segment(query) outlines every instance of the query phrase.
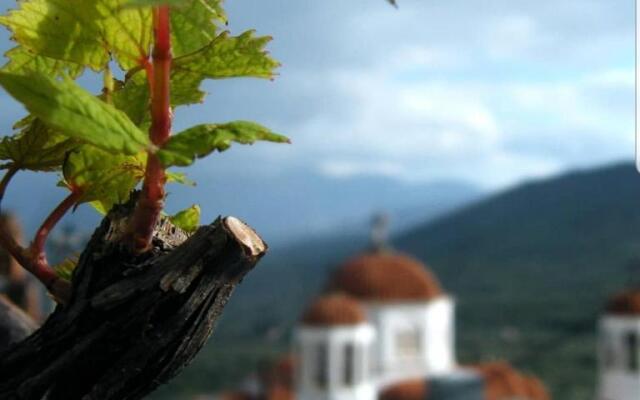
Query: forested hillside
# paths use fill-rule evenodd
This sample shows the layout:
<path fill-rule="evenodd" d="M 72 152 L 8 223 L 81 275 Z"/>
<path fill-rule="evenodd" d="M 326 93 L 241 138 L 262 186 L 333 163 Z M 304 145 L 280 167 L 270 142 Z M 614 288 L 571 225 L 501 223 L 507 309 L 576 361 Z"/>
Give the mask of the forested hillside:
<path fill-rule="evenodd" d="M 630 262 L 640 255 L 640 177 L 631 164 L 620 164 L 599 169 L 570 173 L 551 179 L 524 184 L 415 228 L 395 238 L 394 246 L 425 261 L 437 274 L 446 290 L 458 300 L 457 329 L 459 358 L 463 364 L 499 358 L 509 359 L 519 367 L 541 376 L 553 390 L 555 399 L 578 400 L 590 399 L 595 381 L 595 341 L 596 319 L 608 294 L 634 281 Z M 315 238 L 283 250 L 274 251 L 240 289 L 214 339 L 211 353 L 202 355 L 181 379 L 185 390 L 210 390 L 230 383 L 253 369 L 260 358 L 268 358 L 289 347 L 289 331 L 303 305 L 321 289 L 329 273 L 341 260 L 366 246 L 366 236 L 336 235 L 329 238 Z M 165 394 L 182 388 L 175 386 L 165 389 Z"/>

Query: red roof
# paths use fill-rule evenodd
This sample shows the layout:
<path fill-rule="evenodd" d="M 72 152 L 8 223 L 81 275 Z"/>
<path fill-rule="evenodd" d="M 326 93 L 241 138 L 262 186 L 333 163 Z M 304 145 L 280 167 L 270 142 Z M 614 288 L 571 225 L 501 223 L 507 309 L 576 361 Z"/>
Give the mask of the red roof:
<path fill-rule="evenodd" d="M 617 294 L 611 297 L 607 303 L 606 308 L 607 313 L 618 315 L 640 315 L 640 289 L 632 289 Z"/>
<path fill-rule="evenodd" d="M 260 375 L 260 381 L 263 388 L 263 396 L 260 397 L 261 400 L 291 400 L 295 399 L 294 389 L 294 376 L 297 365 L 297 359 L 292 355 L 288 354 L 284 354 L 264 368 Z"/>
<path fill-rule="evenodd" d="M 365 253 L 349 260 L 337 271 L 331 284 L 332 289 L 341 290 L 359 299 L 370 301 L 388 301 L 392 302 L 411 301 L 428 301 L 442 294 L 439 282 L 437 280 L 424 264 L 413 258 L 403 254 L 382 252 Z"/>
<path fill-rule="evenodd" d="M 257 400 L 254 396 L 248 393 L 241 391 L 238 391 L 234 392 L 228 392 L 220 393 L 218 396 L 219 399 L 224 400 Z"/>
<path fill-rule="evenodd" d="M 415 380 L 398 383 L 385 389 L 379 396 L 379 400 L 423 400 L 427 398 L 428 390 L 426 379 L 418 379 L 420 380 Z"/>
<path fill-rule="evenodd" d="M 267 388 L 265 393 L 264 400 L 295 400 L 295 395 L 291 387 L 284 385 L 274 385 Z"/>
<path fill-rule="evenodd" d="M 358 301 L 346 295 L 334 293 L 320 297 L 307 308 L 302 317 L 302 324 L 309 326 L 324 326 L 347 325 L 355 325 L 366 321 L 365 312 Z"/>
<path fill-rule="evenodd" d="M 485 385 L 485 400 L 504 400 L 514 398 L 526 400 L 550 400 L 550 397 L 544 385 L 538 378 L 520 373 L 507 363 L 503 362 L 493 362 L 473 367 L 484 377 Z"/>
<path fill-rule="evenodd" d="M 287 387 L 294 387 L 294 378 L 295 372 L 298 366 L 297 364 L 297 360 L 292 354 L 285 354 L 272 362 L 260 372 L 260 378 L 264 386 L 272 386 L 281 385 Z"/>

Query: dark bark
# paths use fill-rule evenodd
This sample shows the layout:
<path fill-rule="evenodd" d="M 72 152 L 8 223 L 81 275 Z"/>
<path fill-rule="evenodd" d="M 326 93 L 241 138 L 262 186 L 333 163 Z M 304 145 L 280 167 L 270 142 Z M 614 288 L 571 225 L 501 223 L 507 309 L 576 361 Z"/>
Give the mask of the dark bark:
<path fill-rule="evenodd" d="M 74 277 L 71 301 L 65 307 L 59 306 L 38 331 L 0 355 L 0 399 L 47 399 L 51 400 L 98 399 L 139 399 L 173 377 L 190 362 L 211 334 L 214 326 L 235 286 L 266 252 L 266 246 L 253 230 L 233 217 L 219 219 L 210 225 L 202 227 L 190 237 L 174 227 L 166 220 L 161 220 L 155 230 L 152 251 L 138 256 L 132 255 L 121 243 L 131 210 L 125 206 L 112 212 L 96 231 L 80 258 Z"/>

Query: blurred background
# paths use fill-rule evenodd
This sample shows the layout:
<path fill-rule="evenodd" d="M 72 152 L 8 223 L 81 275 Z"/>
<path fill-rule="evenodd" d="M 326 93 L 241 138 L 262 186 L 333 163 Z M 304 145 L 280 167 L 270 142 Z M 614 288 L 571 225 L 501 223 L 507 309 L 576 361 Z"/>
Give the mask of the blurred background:
<path fill-rule="evenodd" d="M 200 162 L 189 174 L 198 187 L 169 187 L 168 211 L 176 211 L 197 202 L 202 206 L 204 223 L 220 214 L 238 216 L 254 226 L 271 246 L 271 251 L 235 293 L 209 345 L 180 377 L 154 395 L 156 399 L 181 398 L 234 386 L 265 361 L 287 351 L 291 343 L 291 331 L 305 305 L 321 290 L 329 274 L 346 258 L 368 246 L 371 215 L 383 211 L 391 218 L 391 245 L 424 261 L 457 301 L 457 350 L 460 361 L 507 359 L 522 370 L 541 377 L 558 400 L 590 399 L 596 383 L 596 323 L 608 295 L 633 284 L 640 248 L 640 182 L 632 162 L 634 151 L 634 2 L 630 0 L 488 0 L 480 3 L 460 0 L 403 0 L 396 9 L 381 0 L 228 0 L 229 30 L 236 34 L 248 29 L 275 37 L 268 49 L 283 64 L 275 81 L 241 80 L 206 82 L 207 102 L 176 113 L 176 131 L 197 123 L 252 119 L 292 138 L 292 146 L 261 145 L 238 147 Z M 28 238 L 64 192 L 53 188 L 55 175 L 23 174 L 14 179 L 2 208 L 17 213 Z M 52 246 L 79 248 L 100 218 L 85 205 L 64 221 Z M 10 132 L 11 124 L 25 111 L 3 92 L 0 96 L 0 132 Z M 2 30 L 1 48 L 9 48 L 8 33 Z M 97 86 L 94 78 L 86 77 L 84 84 Z"/>

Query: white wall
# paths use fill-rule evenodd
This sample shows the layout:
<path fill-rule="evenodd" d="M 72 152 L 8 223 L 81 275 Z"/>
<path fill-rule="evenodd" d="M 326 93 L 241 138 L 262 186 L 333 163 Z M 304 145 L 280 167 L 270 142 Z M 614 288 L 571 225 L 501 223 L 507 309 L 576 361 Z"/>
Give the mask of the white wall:
<path fill-rule="evenodd" d="M 295 339 L 300 353 L 301 368 L 297 370 L 296 385 L 297 398 L 305 400 L 377 400 L 374 377 L 370 375 L 370 349 L 375 337 L 374 329 L 370 324 L 364 323 L 359 325 L 347 326 L 321 327 L 301 327 L 297 330 Z M 315 375 L 317 364 L 314 354 L 314 349 L 322 343 L 326 344 L 328 351 L 329 377 L 327 387 L 323 388 L 319 387 L 315 380 Z M 345 355 L 344 349 L 348 342 L 358 346 L 361 351 L 356 352 L 354 362 L 356 382 L 353 386 L 346 386 L 341 375 L 344 371 Z"/>
<path fill-rule="evenodd" d="M 634 333 L 640 336 L 640 318 L 634 317 L 607 315 L 600 320 L 598 344 L 599 377 L 597 400 L 640 400 L 640 370 L 630 371 L 629 364 L 631 356 L 626 338 L 628 334 Z"/>
<path fill-rule="evenodd" d="M 368 319 L 378 334 L 373 346 L 373 366 L 375 373 L 378 377 L 378 386 L 383 387 L 392 383 L 408 379 L 443 374 L 453 371 L 456 367 L 455 350 L 454 302 L 449 296 L 441 296 L 429 302 L 424 303 L 366 303 Z M 401 354 L 398 344 L 398 339 L 403 331 L 418 331 L 420 344 L 419 353 L 414 357 L 408 357 Z"/>

